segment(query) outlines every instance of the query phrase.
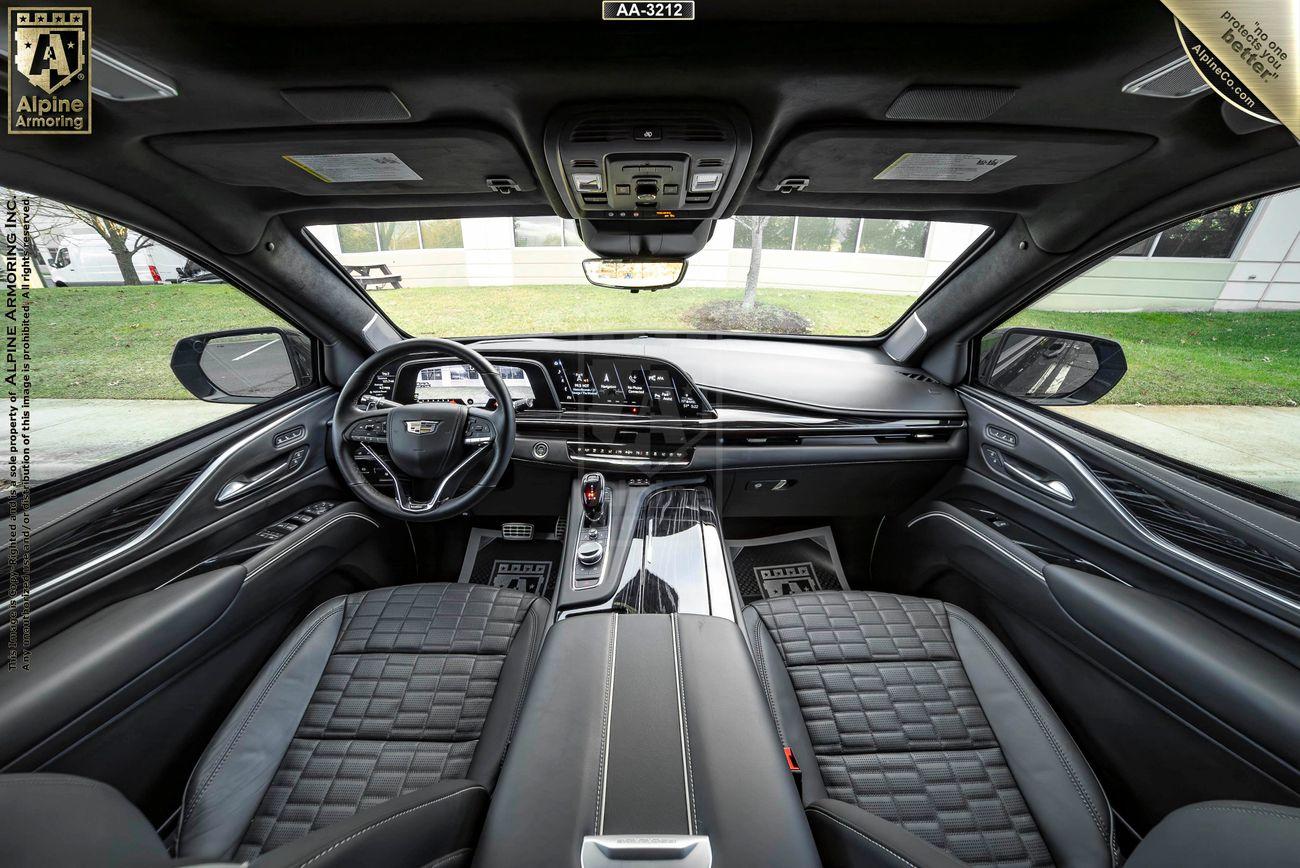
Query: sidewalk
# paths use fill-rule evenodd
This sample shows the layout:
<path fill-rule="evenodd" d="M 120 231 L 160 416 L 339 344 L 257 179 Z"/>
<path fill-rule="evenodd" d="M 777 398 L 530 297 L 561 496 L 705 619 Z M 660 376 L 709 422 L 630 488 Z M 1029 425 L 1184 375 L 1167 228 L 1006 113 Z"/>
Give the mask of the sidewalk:
<path fill-rule="evenodd" d="M 238 404 L 219 404 L 194 400 L 33 399 L 32 404 L 32 453 L 31 476 L 34 482 L 58 478 L 150 446 L 245 408 Z"/>
<path fill-rule="evenodd" d="M 1300 499 L 1300 408 L 1196 405 L 1178 406 L 1104 405 L 1051 408 L 1086 424 L 1150 449 L 1296 499 Z"/>

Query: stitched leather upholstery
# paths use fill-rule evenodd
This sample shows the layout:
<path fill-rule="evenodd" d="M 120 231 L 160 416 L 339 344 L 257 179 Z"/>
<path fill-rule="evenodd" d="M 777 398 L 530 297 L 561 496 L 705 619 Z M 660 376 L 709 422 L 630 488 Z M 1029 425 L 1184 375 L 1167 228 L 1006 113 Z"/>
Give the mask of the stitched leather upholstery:
<path fill-rule="evenodd" d="M 267 664 L 203 755 L 186 790 L 177 855 L 195 858 L 249 860 L 369 809 L 439 782 L 472 777 L 489 787 L 494 781 L 536 657 L 548 607 L 539 597 L 517 591 L 470 584 L 428 584 L 379 589 L 332 600 L 318 608 Z"/>
<path fill-rule="evenodd" d="M 760 601 L 746 609 L 745 620 L 780 732 L 805 770 L 805 802 L 829 797 L 891 822 L 970 866 L 1108 865 L 1113 863 L 1109 813 L 1099 786 L 1061 725 L 1008 654 L 970 615 L 939 601 L 863 592 L 814 592 Z M 1025 727 L 1023 718 L 1040 721 L 1041 727 Z M 1030 796 L 1051 792 L 1036 805 Z"/>

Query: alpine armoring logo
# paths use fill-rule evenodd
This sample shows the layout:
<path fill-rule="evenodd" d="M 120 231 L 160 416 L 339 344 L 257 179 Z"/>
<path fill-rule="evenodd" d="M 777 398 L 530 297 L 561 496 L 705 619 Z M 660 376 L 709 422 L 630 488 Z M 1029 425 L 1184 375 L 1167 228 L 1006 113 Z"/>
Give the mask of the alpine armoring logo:
<path fill-rule="evenodd" d="M 12 134 L 88 134 L 91 130 L 90 52 L 91 12 L 90 7 L 50 7 L 46 8 L 9 8 L 8 132 Z"/>

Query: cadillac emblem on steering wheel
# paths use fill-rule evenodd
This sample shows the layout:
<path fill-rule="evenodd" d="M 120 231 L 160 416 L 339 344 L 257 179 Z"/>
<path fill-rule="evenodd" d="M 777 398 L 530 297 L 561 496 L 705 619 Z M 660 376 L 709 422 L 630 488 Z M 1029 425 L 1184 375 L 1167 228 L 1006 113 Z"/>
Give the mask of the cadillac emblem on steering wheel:
<path fill-rule="evenodd" d="M 405 424 L 407 432 L 413 434 L 428 434 L 432 433 L 437 429 L 439 422 L 435 420 L 408 420 Z"/>

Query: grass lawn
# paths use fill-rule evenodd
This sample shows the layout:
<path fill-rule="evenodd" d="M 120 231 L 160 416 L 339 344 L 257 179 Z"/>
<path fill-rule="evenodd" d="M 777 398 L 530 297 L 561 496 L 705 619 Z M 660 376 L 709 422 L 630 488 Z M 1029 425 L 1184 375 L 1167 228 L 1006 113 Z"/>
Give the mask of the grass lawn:
<path fill-rule="evenodd" d="M 52 288 L 34 291 L 33 318 L 35 397 L 187 398 L 168 368 L 173 345 L 180 337 L 205 331 L 279 324 L 276 318 L 238 292 L 221 285 L 178 284 L 161 286 Z M 1119 341 L 1128 357 L 1129 374 L 1104 401 L 1108 403 L 1297 405 L 1300 401 L 1300 313 L 1068 313 L 1030 311 L 1017 316 L 1015 323 L 1101 335 Z M 396 323 L 414 334 L 456 336 L 546 332 L 682 329 L 684 311 L 707 300 L 739 298 L 740 290 L 678 288 L 636 295 L 588 286 L 531 286 L 523 287 L 418 287 L 375 291 L 372 296 Z M 906 296 L 761 288 L 760 301 L 793 309 L 810 319 L 817 334 L 874 334 L 894 322 L 913 301 Z"/>

